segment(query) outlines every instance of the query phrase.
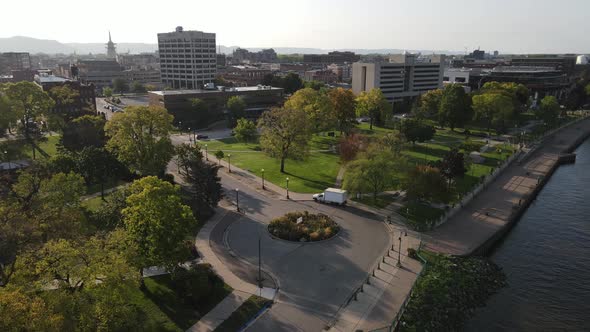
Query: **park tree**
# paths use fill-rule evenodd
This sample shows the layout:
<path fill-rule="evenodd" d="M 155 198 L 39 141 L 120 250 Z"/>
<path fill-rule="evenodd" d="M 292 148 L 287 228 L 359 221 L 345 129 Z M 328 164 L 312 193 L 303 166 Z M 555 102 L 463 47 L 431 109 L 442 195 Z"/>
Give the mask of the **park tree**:
<path fill-rule="evenodd" d="M 443 93 L 443 89 L 434 89 L 436 90 L 431 90 L 420 96 L 420 101 L 418 107 L 415 108 L 415 114 L 416 118 L 420 119 L 429 118 L 433 118 L 437 115 L 440 108 Z"/>
<path fill-rule="evenodd" d="M 87 184 L 100 184 L 100 189 L 101 197 L 104 201 L 104 185 L 110 180 L 119 178 L 127 173 L 125 166 L 111 153 L 104 148 L 99 148 L 92 146 L 88 146 L 75 155 L 76 167 L 79 174 L 83 176 Z"/>
<path fill-rule="evenodd" d="M 115 154 L 120 161 L 127 165 L 130 170 L 145 175 L 156 175 L 164 173 L 166 167 L 173 155 L 174 150 L 170 138 L 173 117 L 164 108 L 155 106 L 133 106 L 126 108 L 125 112 L 115 114 L 105 127 L 105 131 L 110 138 L 107 144 L 107 150 Z"/>
<path fill-rule="evenodd" d="M 526 111 L 528 107 L 529 99 L 529 91 L 527 87 L 522 84 L 518 84 L 513 82 L 498 82 L 492 81 L 484 84 L 481 90 L 482 93 L 491 93 L 502 94 L 508 97 L 512 100 L 513 104 L 513 110 L 518 113 Z"/>
<path fill-rule="evenodd" d="M 112 97 L 113 93 L 113 89 L 109 87 L 104 87 L 102 90 L 103 95 L 108 98 Z"/>
<path fill-rule="evenodd" d="M 19 289 L 0 289 L 0 331 L 44 331 L 53 332 L 63 331 L 63 324 L 64 318 L 62 315 L 54 313 L 51 307 L 39 296 L 35 292 L 31 292 L 23 288 Z"/>
<path fill-rule="evenodd" d="M 438 115 L 438 119 L 441 126 L 448 126 L 453 130 L 458 127 L 463 127 L 465 123 L 472 118 L 472 113 L 469 96 L 465 92 L 463 86 L 456 84 L 450 84 L 445 87 L 441 95 Z"/>
<path fill-rule="evenodd" d="M 300 109 L 304 110 L 308 117 L 315 132 L 320 132 L 334 128 L 336 121 L 335 114 L 329 99 L 325 93 L 317 91 L 311 88 L 303 88 L 294 93 L 285 103 L 285 108 L 296 109 Z"/>
<path fill-rule="evenodd" d="M 439 169 L 442 176 L 446 178 L 448 182 L 449 190 L 453 180 L 460 177 L 463 177 L 467 170 L 465 165 L 465 161 L 464 154 L 457 149 L 453 148 L 445 154 L 444 158 L 435 162 L 433 166 Z"/>
<path fill-rule="evenodd" d="M 146 86 L 144 86 L 141 82 L 137 81 L 133 81 L 131 85 L 131 91 L 135 93 L 144 93 L 147 91 Z"/>
<path fill-rule="evenodd" d="M 176 148 L 178 170 L 181 177 L 190 188 L 190 195 L 194 204 L 193 214 L 197 216 L 203 216 L 209 214 L 217 205 L 222 196 L 222 188 L 218 174 L 219 166 L 204 161 L 200 147 L 193 147 L 184 143 Z"/>
<path fill-rule="evenodd" d="M 122 78 L 115 78 L 112 83 L 113 88 L 113 92 L 114 91 L 118 93 L 124 93 L 129 91 L 129 84 L 127 80 Z"/>
<path fill-rule="evenodd" d="M 351 89 L 337 88 L 329 91 L 328 94 L 337 122 L 337 127 L 340 131 L 348 134 L 355 124 L 355 97 Z"/>
<path fill-rule="evenodd" d="M 405 119 L 401 124 L 401 132 L 407 141 L 411 142 L 414 144 L 417 142 L 423 142 L 429 140 L 433 138 L 436 131 L 434 127 L 420 121 L 412 119 Z"/>
<path fill-rule="evenodd" d="M 404 185 L 408 198 L 412 200 L 423 200 L 435 202 L 447 202 L 449 198 L 449 193 L 446 181 L 439 169 L 431 166 L 423 165 L 418 165 L 411 170 L 406 178 Z"/>
<path fill-rule="evenodd" d="M 486 124 L 488 133 L 491 136 L 491 128 L 494 127 L 498 131 L 506 127 L 506 123 L 512 119 L 514 114 L 514 104 L 511 98 L 505 94 L 501 93 L 496 93 L 488 92 L 473 96 L 473 109 L 475 113 L 475 118 L 477 121 L 481 121 Z"/>
<path fill-rule="evenodd" d="M 393 185 L 394 180 L 398 178 L 405 168 L 405 159 L 399 157 L 395 158 L 390 151 L 384 150 L 377 147 L 369 147 L 366 152 L 359 155 L 357 159 L 348 164 L 345 178 L 343 184 L 344 189 L 357 193 L 368 192 L 372 193 L 374 202 L 377 200 L 377 195 Z"/>
<path fill-rule="evenodd" d="M 225 156 L 224 152 L 221 150 L 217 150 L 219 151 L 216 151 L 214 155 L 216 155 L 214 156 L 218 159 L 218 163 L 219 165 L 221 161 Z"/>
<path fill-rule="evenodd" d="M 283 77 L 281 81 L 282 85 L 281 85 L 284 89 L 286 94 L 292 94 L 303 87 L 303 82 L 297 73 L 289 73 Z"/>
<path fill-rule="evenodd" d="M 226 106 L 230 113 L 231 118 L 230 122 L 230 127 L 234 127 L 237 123 L 237 120 L 245 116 L 245 110 L 247 105 L 243 98 L 239 96 L 233 96 L 228 99 Z"/>
<path fill-rule="evenodd" d="M 259 120 L 258 126 L 261 132 L 260 140 L 260 144 L 263 150 L 271 156 L 280 159 L 280 172 L 285 173 L 285 160 L 288 158 L 302 158 L 308 153 L 308 144 L 310 137 L 310 126 L 309 121 L 304 110 L 299 109 L 279 108 L 275 108 L 265 112 Z"/>
<path fill-rule="evenodd" d="M 373 123 L 382 124 L 388 112 L 391 113 L 392 108 L 390 103 L 385 98 L 380 89 L 375 88 L 369 91 L 363 91 L 356 99 L 356 116 L 359 117 L 368 116 L 370 119 L 370 131 L 373 127 Z"/>
<path fill-rule="evenodd" d="M 344 135 L 340 136 L 338 147 L 339 154 L 342 161 L 347 162 L 352 160 L 356 158 L 357 154 L 366 148 L 367 142 L 366 137 L 356 133 L 352 133 L 346 136 Z"/>
<path fill-rule="evenodd" d="M 326 84 L 320 81 L 314 80 L 310 81 L 306 81 L 304 84 L 304 88 L 310 88 L 314 90 L 319 91 L 327 86 L 326 85 Z"/>
<path fill-rule="evenodd" d="M 18 119 L 17 112 L 13 111 L 11 107 L 7 97 L 3 93 L 0 87 L 0 137 L 4 135 L 7 131 L 11 134 L 11 129 L 15 126 Z"/>
<path fill-rule="evenodd" d="M 256 124 L 252 121 L 242 118 L 238 119 L 236 127 L 234 128 L 235 136 L 238 141 L 249 143 L 255 142 L 257 138 L 258 134 L 257 128 Z"/>
<path fill-rule="evenodd" d="M 133 243 L 137 249 L 137 255 L 134 260 L 137 268 L 142 272 L 144 267 L 155 266 L 165 267 L 169 271 L 173 270 L 179 263 L 183 262 L 190 256 L 190 252 L 184 241 L 188 235 L 193 232 L 197 224 L 189 207 L 183 204 L 180 195 L 180 187 L 152 176 L 148 176 L 133 182 L 129 187 L 129 195 L 126 200 L 127 205 L 122 212 L 124 225 L 129 242 Z"/>
<path fill-rule="evenodd" d="M 20 122 L 21 128 L 26 140 L 30 143 L 33 151 L 33 156 L 35 157 L 36 144 L 35 141 L 38 137 L 36 121 L 46 117 L 55 104 L 51 97 L 38 86 L 31 82 L 24 81 L 22 82 L 5 84 L 3 94 L 7 99 L 11 110 L 15 113 Z"/>
<path fill-rule="evenodd" d="M 554 96 L 545 96 L 540 103 L 540 107 L 536 110 L 536 114 L 538 118 L 544 121 L 546 125 L 550 126 L 554 126 L 558 119 L 560 110 L 560 106 L 557 100 Z"/>
<path fill-rule="evenodd" d="M 380 137 L 378 144 L 384 149 L 392 152 L 394 157 L 399 157 L 404 146 L 407 140 L 401 132 L 397 130 L 388 133 Z"/>
<path fill-rule="evenodd" d="M 106 141 L 104 129 L 106 121 L 100 116 L 86 115 L 75 119 L 65 125 L 60 141 L 61 145 L 66 149 L 70 151 L 79 151 L 86 147 L 90 147 L 90 146 L 99 148 L 105 145 Z"/>
<path fill-rule="evenodd" d="M 83 109 L 78 111 L 74 111 L 76 101 L 78 100 L 80 96 L 79 92 L 75 90 L 68 85 L 63 85 L 59 86 L 55 86 L 48 91 L 49 96 L 53 99 L 56 107 L 52 111 L 48 113 L 48 120 L 50 128 L 57 130 L 63 130 L 67 123 L 80 116 L 87 112 Z"/>

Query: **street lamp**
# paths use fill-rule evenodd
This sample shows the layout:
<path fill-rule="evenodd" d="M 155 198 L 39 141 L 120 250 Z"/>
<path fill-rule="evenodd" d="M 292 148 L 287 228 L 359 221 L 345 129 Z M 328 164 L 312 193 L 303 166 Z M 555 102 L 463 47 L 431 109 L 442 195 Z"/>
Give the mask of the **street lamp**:
<path fill-rule="evenodd" d="M 286 197 L 287 199 L 291 198 L 289 196 L 289 177 L 287 177 L 286 180 Z"/>
<path fill-rule="evenodd" d="M 10 161 L 8 157 L 8 151 L 6 150 L 4 151 L 3 151 L 5 159 L 7 160 L 8 164 L 8 169 L 10 172 L 11 168 L 11 164 Z"/>
<path fill-rule="evenodd" d="M 206 161 L 208 161 L 208 145 L 206 144 L 204 145 L 205 149 L 205 153 Z"/>
<path fill-rule="evenodd" d="M 239 212 L 240 212 L 239 203 L 239 189 L 237 188 L 235 189 L 236 195 L 236 211 Z"/>
<path fill-rule="evenodd" d="M 179 121 L 179 129 L 181 135 L 182 133 L 182 123 L 183 122 Z"/>
<path fill-rule="evenodd" d="M 231 173 L 231 154 L 228 154 L 228 172 Z"/>
<path fill-rule="evenodd" d="M 265 170 L 263 169 L 261 169 L 262 179 L 262 189 L 265 190 L 265 184 L 264 180 L 265 182 L 264 174 Z"/>
<path fill-rule="evenodd" d="M 401 263 L 401 244 L 402 238 L 401 236 L 402 234 L 400 230 L 400 235 L 398 239 L 399 241 L 398 258 L 398 260 L 396 265 L 398 268 L 402 266 Z"/>

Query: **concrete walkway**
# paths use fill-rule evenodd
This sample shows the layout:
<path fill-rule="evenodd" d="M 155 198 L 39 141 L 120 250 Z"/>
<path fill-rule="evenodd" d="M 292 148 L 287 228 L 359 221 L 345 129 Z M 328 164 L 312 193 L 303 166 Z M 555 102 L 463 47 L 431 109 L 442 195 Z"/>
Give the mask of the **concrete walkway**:
<path fill-rule="evenodd" d="M 234 290 L 212 310 L 204 316 L 195 324 L 186 331 L 191 332 L 208 332 L 213 331 L 246 301 L 251 295 L 251 294 L 237 290 Z"/>
<path fill-rule="evenodd" d="M 422 270 L 422 265 L 419 261 L 409 258 L 406 254 L 408 248 L 418 249 L 420 242 L 418 238 L 402 236 L 402 242 L 400 258 L 401 267 L 396 267 L 398 256 L 398 239 L 399 233 L 394 233 L 393 251 L 391 248 L 381 260 L 376 268 L 355 298 L 337 314 L 335 323 L 329 331 L 337 332 L 362 331 L 369 331 L 391 326 L 393 320 L 409 295 L 418 276 Z"/>
<path fill-rule="evenodd" d="M 577 141 L 583 138 L 590 130 L 590 117 L 563 128 L 546 139 L 536 151 L 532 151 L 524 160 L 512 164 L 467 205 L 444 224 L 432 231 L 428 232 L 425 240 L 427 249 L 438 252 L 456 255 L 469 255 L 483 246 L 506 227 L 513 220 L 514 214 L 520 207 L 538 187 L 542 186 L 542 180 L 549 175 L 557 165 L 559 155 L 569 148 Z"/>

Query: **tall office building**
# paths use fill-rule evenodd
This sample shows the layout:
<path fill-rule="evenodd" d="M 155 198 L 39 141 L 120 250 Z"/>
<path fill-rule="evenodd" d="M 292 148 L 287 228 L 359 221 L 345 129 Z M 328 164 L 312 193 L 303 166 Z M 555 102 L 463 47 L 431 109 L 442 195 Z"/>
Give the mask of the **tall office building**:
<path fill-rule="evenodd" d="M 412 54 L 401 54 L 391 56 L 388 62 L 364 63 L 358 62 L 352 64 L 352 89 L 355 94 L 375 88 L 380 88 L 387 100 L 393 102 L 416 97 L 430 90 L 442 88 L 444 55 L 435 55 L 427 57 L 422 57 Z"/>
<path fill-rule="evenodd" d="M 214 81 L 216 73 L 216 38 L 215 33 L 207 33 L 199 31 L 185 31 L 179 25 L 174 32 L 158 34 L 158 43 L 160 59 L 161 80 L 164 85 L 176 89 L 195 89 L 202 88 L 206 83 L 210 83 Z"/>

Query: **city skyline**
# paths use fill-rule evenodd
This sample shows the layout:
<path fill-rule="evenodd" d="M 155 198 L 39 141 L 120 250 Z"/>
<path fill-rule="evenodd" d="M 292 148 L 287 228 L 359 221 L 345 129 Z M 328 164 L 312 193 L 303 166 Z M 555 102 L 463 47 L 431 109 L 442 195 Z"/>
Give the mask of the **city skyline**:
<path fill-rule="evenodd" d="M 89 25 L 74 29 L 70 18 L 76 19 L 88 11 L 70 0 L 55 0 L 49 6 L 42 2 L 36 4 L 38 10 L 27 14 L 28 20 L 19 19 L 19 15 L 7 16 L 0 23 L 0 37 L 25 36 L 68 43 L 76 42 L 85 43 L 105 42 L 109 29 L 115 42 L 157 43 L 157 33 L 170 32 L 177 26 L 182 26 L 187 30 L 196 30 L 217 33 L 217 45 L 253 47 L 287 47 L 333 49 L 406 49 L 468 51 L 479 48 L 488 51 L 498 50 L 502 53 L 585 53 L 589 51 L 584 34 L 590 27 L 585 15 L 590 5 L 582 0 L 566 0 L 562 6 L 555 7 L 547 0 L 536 1 L 522 0 L 517 2 L 502 0 L 494 2 L 456 0 L 444 3 L 428 0 L 417 3 L 398 1 L 371 0 L 360 4 L 347 0 L 339 2 L 337 6 L 327 1 L 302 1 L 293 6 L 284 7 L 268 0 L 256 0 L 245 6 L 236 1 L 228 1 L 222 9 L 217 3 L 193 3 L 186 1 L 177 1 L 167 7 L 158 8 L 158 17 L 154 19 L 153 7 L 106 0 L 98 7 L 92 9 L 92 17 L 98 18 Z M 24 12 L 25 4 L 12 2 L 4 5 L 5 12 Z M 46 28 L 49 17 L 64 17 L 60 20 L 51 20 L 51 29 Z M 557 20 L 567 14 L 568 20 Z"/>

